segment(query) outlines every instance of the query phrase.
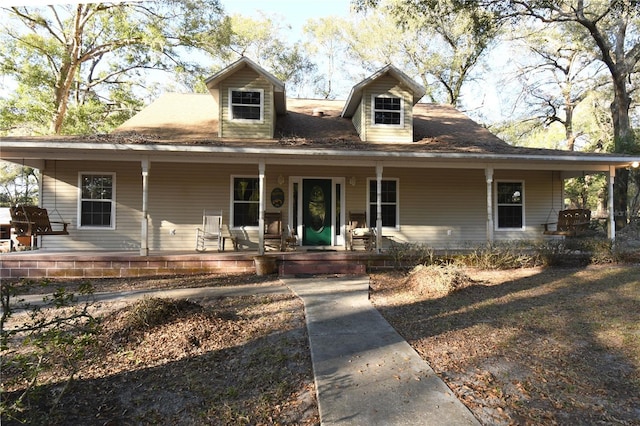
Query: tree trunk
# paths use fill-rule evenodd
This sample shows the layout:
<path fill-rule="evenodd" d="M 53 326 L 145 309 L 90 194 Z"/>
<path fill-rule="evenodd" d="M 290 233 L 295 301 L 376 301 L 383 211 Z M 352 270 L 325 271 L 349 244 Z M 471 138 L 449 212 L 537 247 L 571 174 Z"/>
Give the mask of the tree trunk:
<path fill-rule="evenodd" d="M 627 92 L 625 76 L 614 76 L 614 99 L 611 106 L 614 134 L 614 152 L 619 153 L 623 153 L 628 152 L 628 149 L 633 146 L 634 136 L 630 124 L 629 113 L 630 99 Z M 627 212 L 628 190 L 629 171 L 626 169 L 617 169 L 615 179 L 613 199 L 616 230 L 624 228 L 627 224 Z"/>

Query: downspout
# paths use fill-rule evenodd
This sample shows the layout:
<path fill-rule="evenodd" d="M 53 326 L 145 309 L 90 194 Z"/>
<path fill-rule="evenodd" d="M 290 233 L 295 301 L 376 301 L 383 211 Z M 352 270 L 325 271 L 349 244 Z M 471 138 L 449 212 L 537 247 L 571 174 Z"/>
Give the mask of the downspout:
<path fill-rule="evenodd" d="M 258 255 L 264 255 L 265 252 L 264 247 L 264 223 L 265 199 L 266 196 L 265 191 L 265 163 L 264 159 L 260 159 L 259 162 L 259 219 L 258 228 L 259 226 L 259 242 Z"/>
<path fill-rule="evenodd" d="M 609 210 L 608 219 L 608 235 L 609 239 L 613 242 L 615 241 L 615 220 L 614 203 L 614 199 L 613 195 L 615 178 L 616 172 L 614 166 L 610 166 L 608 176 L 608 212 Z"/>
<path fill-rule="evenodd" d="M 376 250 L 378 254 L 382 252 L 382 200 L 381 202 L 382 194 L 382 183 L 383 165 L 380 163 L 376 163 L 376 182 L 377 186 L 376 193 Z"/>
<path fill-rule="evenodd" d="M 487 221 L 486 233 L 487 243 L 489 244 L 493 243 L 494 239 L 494 233 L 493 210 L 493 197 L 492 190 L 493 176 L 494 170 L 490 167 L 485 169 L 486 184 L 487 204 Z"/>
<path fill-rule="evenodd" d="M 141 163 L 142 173 L 142 211 L 141 234 L 140 256 L 149 256 L 148 239 L 148 178 L 150 166 L 149 158 L 144 158 Z"/>

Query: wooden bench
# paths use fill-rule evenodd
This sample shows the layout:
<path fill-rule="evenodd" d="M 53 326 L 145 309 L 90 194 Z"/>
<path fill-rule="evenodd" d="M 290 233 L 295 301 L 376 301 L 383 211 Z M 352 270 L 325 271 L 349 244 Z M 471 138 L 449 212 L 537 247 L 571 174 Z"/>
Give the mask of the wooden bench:
<path fill-rule="evenodd" d="M 46 209 L 35 206 L 26 205 L 10 206 L 11 224 L 17 237 L 29 238 L 32 246 L 34 246 L 34 238 L 39 236 L 48 235 L 68 235 L 69 233 L 67 229 L 68 223 L 57 221 L 50 221 L 48 213 Z"/>
<path fill-rule="evenodd" d="M 558 213 L 558 222 L 541 224 L 544 226 L 544 235 L 576 236 L 583 233 L 589 229 L 591 218 L 591 211 L 587 209 L 571 209 L 567 210 L 563 210 Z M 555 230 L 549 229 L 549 225 L 556 225 Z"/>

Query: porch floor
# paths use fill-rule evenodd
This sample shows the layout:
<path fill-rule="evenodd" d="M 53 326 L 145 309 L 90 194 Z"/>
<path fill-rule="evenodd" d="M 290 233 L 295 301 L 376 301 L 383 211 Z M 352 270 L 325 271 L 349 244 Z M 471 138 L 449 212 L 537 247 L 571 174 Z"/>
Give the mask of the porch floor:
<path fill-rule="evenodd" d="M 189 251 L 151 251 L 148 256 L 142 256 L 136 251 L 87 251 L 75 252 L 41 249 L 31 251 L 13 252 L 0 254 L 0 278 L 57 278 L 62 277 L 75 278 L 132 277 L 204 273 L 256 273 L 254 258 L 259 255 L 257 251 L 220 252 L 210 251 L 200 253 Z M 279 275 L 288 276 L 306 274 L 363 274 L 372 269 L 390 268 L 392 264 L 391 259 L 387 256 L 365 251 L 346 251 L 342 249 L 317 251 L 301 249 L 287 252 L 267 251 L 264 256 L 275 259 L 275 266 Z"/>

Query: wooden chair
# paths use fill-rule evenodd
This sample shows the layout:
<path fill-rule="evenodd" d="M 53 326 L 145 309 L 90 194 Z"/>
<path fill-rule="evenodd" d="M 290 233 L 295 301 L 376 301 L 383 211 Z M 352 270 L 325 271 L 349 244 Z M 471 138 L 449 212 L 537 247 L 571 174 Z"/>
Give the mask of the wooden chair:
<path fill-rule="evenodd" d="M 210 214 L 205 210 L 203 213 L 203 219 L 202 228 L 197 228 L 196 233 L 196 251 L 202 252 L 206 250 L 208 244 L 215 244 L 218 251 L 224 251 L 224 242 L 222 232 L 222 213 L 220 210 L 220 214 Z"/>
<path fill-rule="evenodd" d="M 61 221 L 50 221 L 48 213 L 46 209 L 35 206 L 27 205 L 19 205 L 10 207 L 11 224 L 18 239 L 29 237 L 31 246 L 35 246 L 35 238 L 39 236 L 48 235 L 70 235 L 67 229 L 68 223 Z"/>
<path fill-rule="evenodd" d="M 563 210 L 559 212 L 557 222 L 541 224 L 544 226 L 544 235 L 576 236 L 581 234 L 588 230 L 591 218 L 591 211 L 587 209 L 571 209 L 569 210 Z M 548 228 L 551 225 L 556 225 L 554 230 Z"/>
<path fill-rule="evenodd" d="M 264 212 L 264 244 L 265 250 L 268 245 L 276 246 L 278 250 L 282 251 L 284 247 L 283 240 L 283 234 L 282 217 L 281 212 Z"/>
<path fill-rule="evenodd" d="M 366 219 L 366 213 L 362 212 L 350 212 L 349 215 L 347 234 L 347 249 L 348 249 L 353 251 L 356 244 L 363 246 L 365 250 L 370 251 L 374 249 L 375 243 L 375 235 L 374 230 L 367 226 Z"/>

